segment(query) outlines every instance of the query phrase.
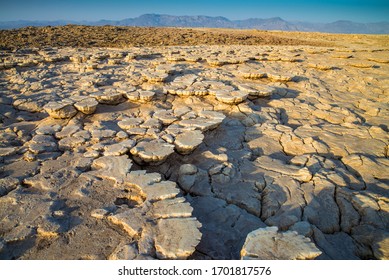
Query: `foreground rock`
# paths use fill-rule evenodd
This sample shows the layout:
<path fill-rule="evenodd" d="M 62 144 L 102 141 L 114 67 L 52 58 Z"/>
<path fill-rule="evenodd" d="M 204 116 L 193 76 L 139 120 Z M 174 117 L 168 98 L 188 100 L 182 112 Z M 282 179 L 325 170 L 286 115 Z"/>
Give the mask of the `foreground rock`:
<path fill-rule="evenodd" d="M 93 114 L 95 111 L 97 107 L 98 103 L 94 98 L 86 98 L 74 104 L 74 105 L 76 108 L 76 109 L 85 114 Z"/>
<path fill-rule="evenodd" d="M 73 117 L 77 112 L 77 111 L 74 107 L 72 102 L 63 101 L 61 102 L 50 102 L 44 106 L 44 108 L 49 115 L 54 118 L 63 119 L 65 119 Z"/>
<path fill-rule="evenodd" d="M 278 227 L 270 227 L 266 228 L 260 229 L 249 233 L 241 251 L 241 258 L 244 259 L 269 260 L 309 260 L 318 257 L 322 252 L 307 238 L 297 234 L 297 232 L 292 231 L 282 232 L 278 232 Z"/>
<path fill-rule="evenodd" d="M 178 219 L 174 220 L 170 219 L 163 219 L 158 221 L 158 228 L 159 234 L 155 241 L 155 244 L 157 255 L 160 259 L 184 259 L 190 256 L 194 251 L 197 245 L 201 238 L 201 234 L 197 229 L 200 225 L 197 221 L 197 227 L 196 225 L 196 221 L 188 219 Z M 190 236 L 190 238 L 180 238 L 178 237 L 183 234 Z"/>
<path fill-rule="evenodd" d="M 152 141 L 148 142 L 144 141 L 145 142 L 141 142 L 131 149 L 131 153 L 141 161 L 148 163 L 160 164 L 165 161 L 168 157 L 170 155 L 174 152 L 174 146 L 163 141 Z"/>
<path fill-rule="evenodd" d="M 216 99 L 224 103 L 229 104 L 238 104 L 242 102 L 247 98 L 248 94 L 243 92 L 235 91 L 230 91 L 232 92 L 226 91 L 220 91 L 216 93 Z"/>
<path fill-rule="evenodd" d="M 204 136 L 201 132 L 201 131 L 196 130 L 194 131 L 190 131 L 179 134 L 175 139 L 174 143 L 178 152 L 181 154 L 186 155 L 184 154 L 189 154 L 201 144 L 204 138 Z"/>

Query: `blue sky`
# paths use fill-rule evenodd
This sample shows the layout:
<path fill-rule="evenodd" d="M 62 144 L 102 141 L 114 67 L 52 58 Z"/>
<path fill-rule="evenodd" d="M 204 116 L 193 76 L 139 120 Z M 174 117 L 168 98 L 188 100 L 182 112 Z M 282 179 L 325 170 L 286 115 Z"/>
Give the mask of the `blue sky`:
<path fill-rule="evenodd" d="M 147 13 L 155 13 L 175 15 L 197 15 L 222 16 L 233 19 L 281 17 L 287 20 L 296 20 L 316 22 L 330 22 L 338 20 L 349 20 L 361 22 L 368 22 L 389 21 L 389 0 L 324 0 L 320 1 L 314 0 L 259 0 L 255 1 L 205 0 L 195 1 L 141 0 L 113 0 L 109 1 L 95 0 L 0 0 L 0 21 L 17 20 L 55 20 L 59 19 L 72 20 L 78 20 L 121 19 L 138 16 Z"/>

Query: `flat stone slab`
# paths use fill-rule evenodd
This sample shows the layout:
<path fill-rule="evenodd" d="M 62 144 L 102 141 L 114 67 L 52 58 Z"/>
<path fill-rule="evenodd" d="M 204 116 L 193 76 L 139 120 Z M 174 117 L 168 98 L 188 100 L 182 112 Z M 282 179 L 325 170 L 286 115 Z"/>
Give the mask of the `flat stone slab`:
<path fill-rule="evenodd" d="M 54 137 L 50 135 L 36 135 L 30 140 L 28 148 L 31 152 L 35 154 L 38 154 L 46 152 L 53 152 L 58 151 L 58 145 Z"/>
<path fill-rule="evenodd" d="M 267 73 L 267 76 L 270 80 L 278 82 L 288 82 L 292 81 L 295 77 L 291 75 L 286 74 L 274 73 Z"/>
<path fill-rule="evenodd" d="M 85 114 L 89 115 L 94 113 L 97 107 L 98 103 L 95 98 L 87 98 L 75 103 L 74 105 L 76 109 Z"/>
<path fill-rule="evenodd" d="M 143 161 L 147 163 L 153 163 L 157 164 L 161 163 L 167 159 L 169 155 L 174 154 L 174 146 L 163 141 L 152 140 L 148 142 L 144 141 L 139 143 L 134 147 L 130 150 L 131 154 L 139 158 Z"/>
<path fill-rule="evenodd" d="M 217 91 L 215 96 L 217 100 L 227 104 L 235 105 L 236 104 L 242 103 L 247 98 L 248 94 L 244 92 L 240 91 Z"/>
<path fill-rule="evenodd" d="M 178 218 L 176 219 L 160 219 L 157 224 L 157 235 L 155 238 L 155 245 L 156 251 L 158 258 L 163 259 L 185 259 L 191 255 L 194 251 L 201 237 L 199 229 L 201 225 L 198 221 L 192 218 Z M 182 233 L 186 233 L 183 236 Z"/>
<path fill-rule="evenodd" d="M 18 187 L 20 183 L 18 179 L 10 177 L 6 177 L 8 178 L 4 178 L 0 179 L 0 197 L 7 195 L 7 194 Z"/>
<path fill-rule="evenodd" d="M 200 118 L 193 119 L 183 120 L 179 122 L 179 125 L 192 128 L 199 129 L 204 132 L 204 131 L 211 130 L 216 128 L 220 125 L 221 121 L 220 119 L 211 119 L 199 117 Z"/>
<path fill-rule="evenodd" d="M 40 126 L 36 129 L 35 133 L 38 134 L 49 135 L 53 135 L 57 132 L 61 130 L 62 127 L 59 125 L 43 125 L 45 126 Z"/>
<path fill-rule="evenodd" d="M 73 116 L 77 114 L 77 110 L 75 108 L 72 103 L 64 102 L 56 102 L 52 101 L 52 102 L 47 103 L 44 107 L 45 110 L 51 117 L 59 119 L 63 119 L 72 118 Z"/>
<path fill-rule="evenodd" d="M 208 118 L 206 119 L 216 120 L 220 122 L 221 123 L 226 117 L 222 112 L 206 110 L 199 112 L 199 117 Z"/>
<path fill-rule="evenodd" d="M 162 83 L 166 81 L 166 80 L 169 76 L 167 73 L 163 72 L 161 70 L 158 72 L 144 71 L 142 74 L 143 76 L 148 82 L 153 83 Z M 168 68 L 167 70 L 163 70 L 169 72 Z"/>
<path fill-rule="evenodd" d="M 112 223 L 119 226 L 120 227 L 127 233 L 129 237 L 133 237 L 139 233 L 142 229 L 144 225 L 145 221 L 144 220 L 138 211 L 131 209 L 130 209 L 126 211 L 118 214 L 108 216 L 108 220 Z"/>
<path fill-rule="evenodd" d="M 159 110 L 154 113 L 153 118 L 159 119 L 164 125 L 168 125 L 178 120 L 178 117 L 173 114 L 175 113 L 171 110 Z"/>
<path fill-rule="evenodd" d="M 153 91 L 136 91 L 128 93 L 127 92 L 126 96 L 128 100 L 138 102 L 144 103 L 149 102 L 152 100 L 156 93 Z"/>
<path fill-rule="evenodd" d="M 146 195 L 148 200 L 153 201 L 158 201 L 166 199 L 170 199 L 176 197 L 179 193 L 180 192 L 175 182 L 169 181 L 160 181 L 162 182 L 158 182 L 151 185 L 143 186 L 142 189 Z"/>
<path fill-rule="evenodd" d="M 284 164 L 281 160 L 273 159 L 267 156 L 262 156 L 257 159 L 256 162 L 261 167 L 266 170 L 277 172 L 286 175 L 291 176 L 298 180 L 302 182 L 307 182 L 311 180 L 312 179 L 312 175 L 308 168 L 300 168 L 297 166 Z"/>
<path fill-rule="evenodd" d="M 61 128 L 63 129 L 57 129 L 59 130 L 55 133 L 55 137 L 61 139 L 67 137 L 69 137 L 73 135 L 79 131 L 80 131 L 80 127 L 76 125 L 67 125 L 65 126 Z"/>
<path fill-rule="evenodd" d="M 124 154 L 128 152 L 136 143 L 136 141 L 131 139 L 130 139 L 111 145 L 105 147 L 104 155 L 107 156 L 119 156 Z"/>
<path fill-rule="evenodd" d="M 132 166 L 132 160 L 128 158 L 125 154 L 121 156 L 107 156 L 101 157 L 93 161 L 92 168 L 96 171 L 92 171 L 95 176 L 115 181 L 117 183 L 123 183 Z"/>
<path fill-rule="evenodd" d="M 256 260 L 310 260 L 319 256 L 322 252 L 311 242 L 309 238 L 299 235 L 295 231 L 278 232 L 278 227 L 269 227 L 265 228 L 261 228 L 249 233 L 243 246 L 241 252 L 241 259 Z"/>
<path fill-rule="evenodd" d="M 181 134 L 177 135 L 174 142 L 177 152 L 184 155 L 189 154 L 195 149 L 203 142 L 204 138 L 204 136 L 201 131 L 197 130 L 193 131 L 188 131 Z"/>
<path fill-rule="evenodd" d="M 16 152 L 17 149 L 14 147 L 3 147 L 5 148 L 0 148 L 0 156 L 3 157 L 7 156 L 12 155 Z"/>
<path fill-rule="evenodd" d="M 159 219 L 162 218 L 162 219 L 173 218 L 182 218 L 191 217 L 193 209 L 190 205 L 189 203 L 185 202 L 185 198 L 176 198 L 172 199 L 166 199 L 155 202 L 152 207 L 152 216 Z"/>
<path fill-rule="evenodd" d="M 131 119 L 127 119 L 117 122 L 118 126 L 124 130 L 130 130 L 128 129 L 139 127 L 144 121 L 144 119 L 140 118 L 129 118 Z"/>
<path fill-rule="evenodd" d="M 248 79 L 259 79 L 267 77 L 267 75 L 265 71 L 264 71 L 253 69 L 249 67 L 240 67 L 237 72 L 237 75 L 243 78 Z"/>
<path fill-rule="evenodd" d="M 237 87 L 241 90 L 248 93 L 250 96 L 259 97 L 269 97 L 276 93 L 277 91 L 277 89 L 271 86 L 265 85 L 266 84 L 248 83 L 243 83 L 241 84 L 237 84 Z"/>
<path fill-rule="evenodd" d="M 91 96 L 95 98 L 98 102 L 98 103 L 112 105 L 116 105 L 121 103 L 124 102 L 123 95 L 122 93 L 112 90 L 111 91 L 99 92 L 93 93 Z"/>
<path fill-rule="evenodd" d="M 308 67 L 313 68 L 320 70 L 326 71 L 331 70 L 336 67 L 330 65 L 320 64 L 314 63 L 310 63 L 312 64 L 308 64 Z"/>

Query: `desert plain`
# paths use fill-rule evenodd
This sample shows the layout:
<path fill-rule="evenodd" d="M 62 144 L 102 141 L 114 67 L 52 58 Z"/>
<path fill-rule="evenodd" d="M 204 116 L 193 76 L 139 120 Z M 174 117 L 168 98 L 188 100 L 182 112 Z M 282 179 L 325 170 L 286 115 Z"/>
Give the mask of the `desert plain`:
<path fill-rule="evenodd" d="M 350 35 L 249 30 L 59 26 L 0 31 L 0 259 L 389 259 L 389 35 Z"/>

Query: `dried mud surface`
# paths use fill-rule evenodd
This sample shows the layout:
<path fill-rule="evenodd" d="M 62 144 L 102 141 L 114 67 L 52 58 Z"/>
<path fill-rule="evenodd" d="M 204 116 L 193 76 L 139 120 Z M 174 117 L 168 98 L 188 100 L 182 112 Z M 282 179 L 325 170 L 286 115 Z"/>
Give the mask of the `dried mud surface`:
<path fill-rule="evenodd" d="M 299 45 L 303 44 L 312 45 L 322 45 L 325 43 L 319 41 L 305 40 L 303 36 L 299 38 L 281 36 L 275 32 L 271 32 L 250 30 L 208 29 L 166 28 L 136 27 L 90 26 L 68 25 L 60 27 L 29 27 L 12 30 L 0 30 L 0 47 L 5 48 L 42 47 L 48 46 L 53 47 L 121 47 L 142 46 L 207 45 L 264 45 L 268 44 L 277 45 Z"/>
<path fill-rule="evenodd" d="M 62 28 L 29 28 L 1 32 L 0 95 L 0 259 L 364 259 L 389 259 L 389 254 L 389 73 L 388 36 L 377 36 L 196 29 L 170 29 L 66 26 Z"/>

